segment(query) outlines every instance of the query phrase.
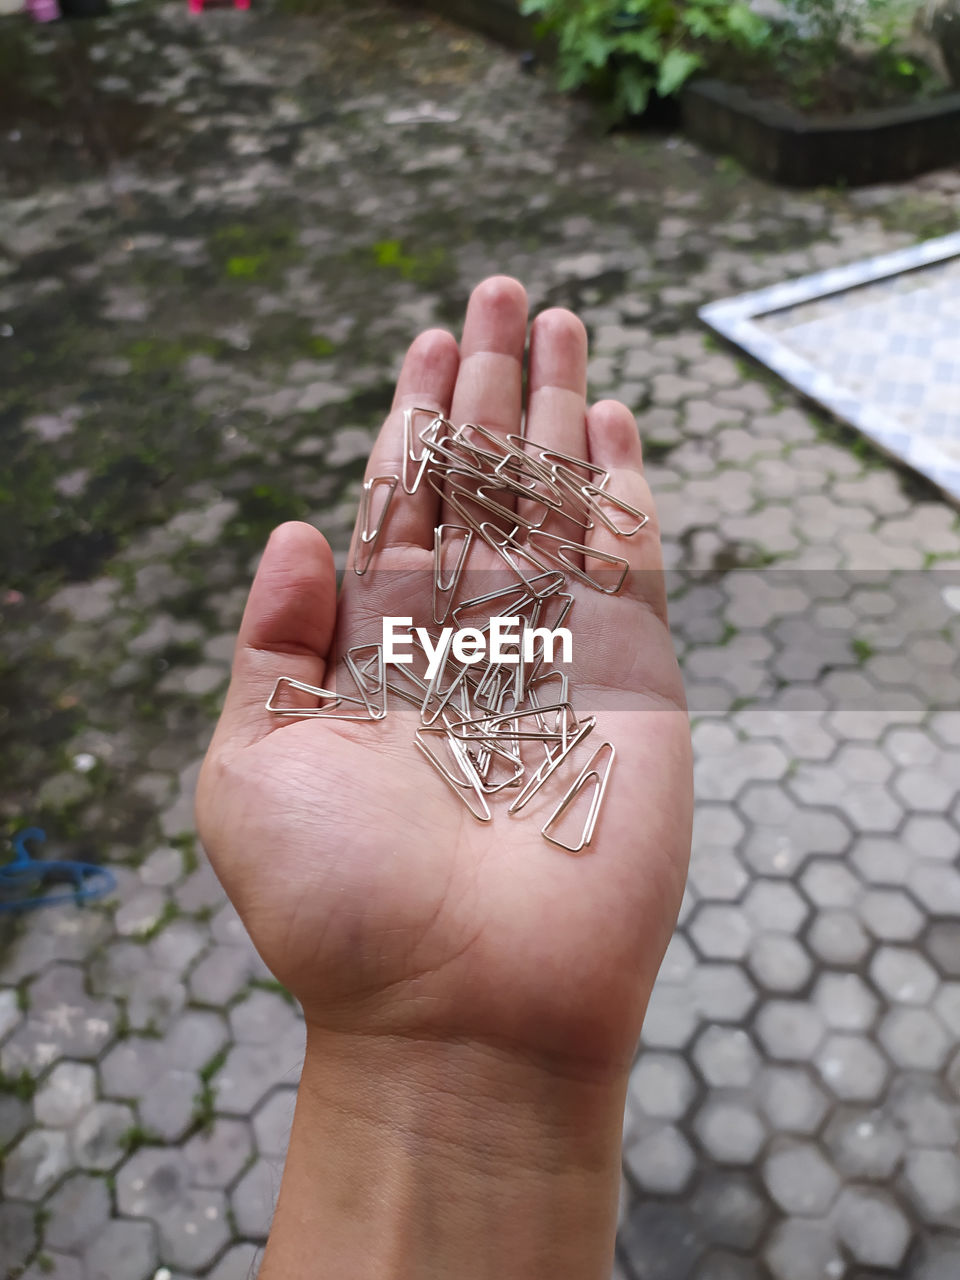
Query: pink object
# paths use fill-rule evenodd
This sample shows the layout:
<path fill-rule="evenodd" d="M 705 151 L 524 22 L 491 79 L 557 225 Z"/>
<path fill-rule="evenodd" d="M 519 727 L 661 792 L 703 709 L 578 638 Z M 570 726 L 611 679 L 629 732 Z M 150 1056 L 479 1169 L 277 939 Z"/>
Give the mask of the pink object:
<path fill-rule="evenodd" d="M 32 19 L 37 22 L 44 23 L 54 21 L 60 18 L 58 0 L 26 0 L 26 8 Z"/>

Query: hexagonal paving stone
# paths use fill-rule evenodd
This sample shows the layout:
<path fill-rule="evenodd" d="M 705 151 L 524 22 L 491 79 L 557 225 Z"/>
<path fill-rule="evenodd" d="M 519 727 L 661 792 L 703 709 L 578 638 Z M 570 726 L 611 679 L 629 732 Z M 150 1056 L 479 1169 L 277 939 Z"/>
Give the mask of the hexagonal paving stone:
<path fill-rule="evenodd" d="M 109 1097 L 134 1099 L 140 1097 L 166 1068 L 167 1057 L 162 1040 L 135 1036 L 130 1036 L 113 1046 L 101 1060 L 99 1069 L 103 1090 Z"/>
<path fill-rule="evenodd" d="M 912 894 L 933 917 L 960 917 L 960 873 L 952 866 L 929 862 L 915 862 L 908 879 L 908 886 Z"/>
<path fill-rule="evenodd" d="M 716 1087 L 746 1087 L 751 1084 L 759 1068 L 760 1060 L 750 1036 L 741 1029 L 710 1025 L 699 1037 L 693 1051 L 693 1058 L 707 1084 Z"/>
<path fill-rule="evenodd" d="M 840 1185 L 836 1172 L 824 1157 L 819 1148 L 811 1143 L 786 1143 L 782 1140 L 768 1155 L 763 1166 L 763 1177 L 770 1194 L 785 1212 L 802 1216 L 813 1216 L 825 1214 L 832 1202 Z"/>
<path fill-rule="evenodd" d="M 152 964 L 178 978 L 183 976 L 197 957 L 206 949 L 210 941 L 208 926 L 192 920 L 178 919 L 168 924 L 149 944 L 149 951 Z M 222 900 L 222 892 L 218 885 L 217 901 Z"/>
<path fill-rule="evenodd" d="M 904 1132 L 910 1146 L 941 1147 L 954 1147 L 960 1140 L 960 1111 L 941 1083 L 923 1075 L 900 1075 L 892 1081 L 885 1106 Z"/>
<path fill-rule="evenodd" d="M 855 973 L 823 973 L 817 981 L 812 998 L 830 1029 L 846 1031 L 864 1031 L 869 1029 L 875 1021 L 879 1007 L 878 999 Z"/>
<path fill-rule="evenodd" d="M 938 985 L 937 974 L 918 952 L 902 947 L 882 946 L 875 955 L 870 965 L 870 975 L 878 989 L 891 1001 L 914 1004 L 928 1004 Z"/>
<path fill-rule="evenodd" d="M 164 1031 L 183 1009 L 186 1001 L 186 989 L 176 976 L 168 971 L 154 968 L 137 975 L 131 984 L 127 1000 L 127 1015 L 130 1026 L 137 1030 Z"/>
<path fill-rule="evenodd" d="M 960 853 L 960 833 L 942 817 L 923 814 L 914 814 L 909 817 L 904 825 L 901 837 L 906 846 L 919 857 L 936 859 L 951 863 Z"/>
<path fill-rule="evenodd" d="M 809 909 L 795 889 L 783 881 L 757 879 L 751 886 L 744 900 L 744 910 L 757 929 L 772 932 L 795 933 L 808 915 Z"/>
<path fill-rule="evenodd" d="M 281 1169 L 274 1163 L 261 1158 L 244 1174 L 231 1193 L 230 1198 L 238 1229 L 244 1235 L 256 1240 L 265 1240 L 268 1235 L 279 1190 Z"/>
<path fill-rule="evenodd" d="M 810 1077 L 806 1069 L 799 1067 L 767 1067 L 759 1080 L 758 1092 L 762 1109 L 771 1127 L 783 1132 L 806 1134 L 816 1132 L 827 1110 L 827 1098 Z"/>
<path fill-rule="evenodd" d="M 83 1248 L 111 1217 L 112 1207 L 106 1181 L 101 1177 L 78 1173 L 69 1177 L 48 1200 L 45 1206 L 48 1215 L 44 1227 L 44 1246 L 71 1252 Z"/>
<path fill-rule="evenodd" d="M 768 990 L 786 994 L 797 991 L 805 985 L 809 978 L 813 967 L 809 955 L 797 940 L 786 935 L 765 933 L 757 936 L 751 945 L 748 957 L 748 967 L 755 980 Z"/>
<path fill-rule="evenodd" d="M 863 928 L 857 915 L 850 911 L 829 910 L 818 912 L 807 933 L 807 942 L 812 951 L 826 964 L 841 966 L 852 966 L 858 964 L 870 951 L 870 940 Z"/>
<path fill-rule="evenodd" d="M 826 909 L 842 909 L 854 907 L 862 894 L 862 887 L 857 879 L 842 862 L 832 859 L 817 858 L 810 861 L 801 875 L 801 884 L 805 893 L 816 906 Z"/>
<path fill-rule="evenodd" d="M 670 1120 L 682 1120 L 691 1105 L 696 1089 L 696 1081 L 681 1055 L 643 1051 L 631 1074 L 627 1099 L 627 1113 L 638 1112 L 652 1117 Z M 261 1154 L 280 1157 L 285 1153 L 295 1096 L 289 1089 L 272 1094 L 254 1118 L 254 1129 Z"/>
<path fill-rule="evenodd" d="M 926 1009 L 907 1007 L 899 1007 L 890 1011 L 880 1024 L 878 1035 L 881 1042 L 893 1061 L 905 1068 L 933 1071 L 940 1069 L 946 1061 L 952 1047 L 950 1039 L 940 1022 Z"/>
<path fill-rule="evenodd" d="M 106 1172 L 115 1167 L 128 1152 L 127 1136 L 135 1124 L 135 1116 L 131 1108 L 122 1104 L 102 1102 L 92 1107 L 75 1127 L 72 1136 L 73 1159 L 80 1168 Z"/>
<path fill-rule="evenodd" d="M 693 1195 L 692 1206 L 703 1236 L 713 1244 L 744 1250 L 754 1249 L 766 1227 L 771 1212 L 765 1196 L 761 1194 L 751 1176 L 731 1169 L 718 1169 L 705 1171 Z"/>
<path fill-rule="evenodd" d="M 61 1131 L 44 1129 L 32 1129 L 3 1160 L 3 1194 L 11 1199 L 40 1201 L 70 1166 L 70 1153 L 67 1135 Z"/>
<path fill-rule="evenodd" d="M 229 1038 L 227 1026 L 222 1016 L 212 1012 L 196 1010 L 188 1010 L 175 1021 L 160 1042 L 163 1046 L 165 1062 L 174 1063 L 181 1069 L 200 1069 L 213 1059 L 225 1046 Z"/>
<path fill-rule="evenodd" d="M 846 1244 L 856 1260 L 862 1264 L 894 1270 L 902 1263 L 911 1239 L 911 1232 L 908 1222 L 892 1197 L 878 1190 L 847 1187 L 840 1194 L 834 1215 L 839 1238 Z"/>
<path fill-rule="evenodd" d="M 231 1233 L 227 1218 L 227 1203 L 223 1192 L 206 1189 L 193 1189 L 181 1195 L 176 1204 L 160 1212 L 157 1216 L 160 1257 L 166 1264 L 188 1270 L 199 1270 L 209 1265 L 229 1241 Z"/>
<path fill-rule="evenodd" d="M 872 1101 L 880 1095 L 888 1077 L 888 1067 L 885 1059 L 865 1037 L 836 1034 L 829 1037 L 817 1054 L 816 1064 L 825 1083 L 838 1098 L 854 1101 Z"/>
<path fill-rule="evenodd" d="M 223 1006 L 245 987 L 255 972 L 254 959 L 248 948 L 221 945 L 213 947 L 193 969 L 189 975 L 188 984 L 193 1001 L 218 1007 Z"/>
<path fill-rule="evenodd" d="M 923 1241 L 922 1251 L 916 1271 L 916 1280 L 954 1280 L 960 1273 L 960 1241 L 948 1236 Z"/>
<path fill-rule="evenodd" d="M 96 1079 L 94 1067 L 88 1064 L 73 1062 L 62 1062 L 53 1068 L 34 1098 L 34 1112 L 40 1124 L 50 1127 L 70 1127 L 94 1104 Z"/>
<path fill-rule="evenodd" d="M 725 904 L 707 903 L 698 910 L 688 930 L 690 939 L 706 959 L 731 960 L 741 959 L 746 953 L 752 934 L 752 928 L 750 922 L 739 908 Z"/>
<path fill-rule="evenodd" d="M 243 1000 L 231 1008 L 229 1016 L 234 1038 L 238 1043 L 273 1044 L 286 1040 L 299 1047 L 303 1037 L 302 1021 L 297 1007 L 280 994 L 256 988 Z"/>
<path fill-rule="evenodd" d="M 765 1252 L 765 1258 L 775 1280 L 842 1280 L 846 1273 L 846 1267 L 840 1250 L 831 1230 L 820 1222 L 788 1219 L 775 1227 Z"/>
<path fill-rule="evenodd" d="M 941 1021 L 950 1031 L 954 1037 L 960 1038 L 960 983 L 954 982 L 941 985 L 934 1002 L 934 1009 Z"/>
<path fill-rule="evenodd" d="M 921 1217 L 932 1224 L 960 1228 L 960 1161 L 954 1151 L 943 1149 L 919 1149 L 908 1152 L 904 1166 L 904 1184 Z"/>
<path fill-rule="evenodd" d="M 189 1173 L 191 1183 L 198 1187 L 226 1187 L 248 1162 L 254 1150 L 249 1126 L 246 1121 L 217 1118 L 208 1131 L 198 1133 L 184 1146 L 183 1153 Z"/>
<path fill-rule="evenodd" d="M 213 1079 L 216 1095 L 217 1110 L 226 1114 L 245 1117 L 276 1085 L 297 1084 L 302 1063 L 302 1052 L 282 1042 L 278 1044 L 249 1044 L 233 1045 L 229 1050 L 223 1066 Z"/>
<path fill-rule="evenodd" d="M 154 1218 L 178 1203 L 188 1185 L 189 1171 L 184 1154 L 179 1149 L 146 1147 L 131 1156 L 116 1174 L 116 1192 L 118 1209 L 124 1216 Z"/>
<path fill-rule="evenodd" d="M 890 1177 L 900 1161 L 905 1147 L 903 1135 L 894 1118 L 884 1111 L 859 1108 L 840 1107 L 833 1114 L 822 1138 L 837 1170 L 848 1179 L 882 1180 Z"/>
<path fill-rule="evenodd" d="M 35 1249 L 37 1241 L 36 1220 L 34 1210 L 28 1205 L 0 1202 L 0 1258 L 15 1276 L 17 1269 L 24 1265 Z"/>
<path fill-rule="evenodd" d="M 858 839 L 851 854 L 851 863 L 863 879 L 869 884 L 884 886 L 905 886 L 916 860 L 899 838 L 867 836 Z"/>
<path fill-rule="evenodd" d="M 95 1236 L 84 1252 L 85 1280 L 146 1280 L 154 1274 L 159 1262 L 154 1226 L 150 1223 L 118 1220 L 109 1221 Z"/>
<path fill-rule="evenodd" d="M 763 1124 L 756 1112 L 743 1103 L 711 1099 L 701 1108 L 696 1117 L 694 1127 L 700 1140 L 708 1152 L 720 1163 L 737 1165 L 750 1163 L 760 1150 L 766 1136 Z"/>
<path fill-rule="evenodd" d="M 141 1098 L 139 1106 L 142 1123 L 151 1133 L 168 1142 L 179 1142 L 195 1122 L 196 1099 L 201 1087 L 198 1074 L 194 1071 L 181 1071 L 172 1069 L 164 1072 L 152 1082 L 148 1090 Z"/>
<path fill-rule="evenodd" d="M 740 1022 L 746 1018 L 758 1000 L 757 990 L 739 965 L 709 963 L 698 965 L 691 979 L 696 1011 L 705 1019 L 718 1022 Z"/>
<path fill-rule="evenodd" d="M 923 916 L 909 897 L 901 891 L 893 889 L 873 889 L 862 896 L 858 911 L 868 930 L 877 938 L 887 941 L 911 941 L 919 935 L 925 923 Z"/>
<path fill-rule="evenodd" d="M 928 956 L 941 973 L 952 978 L 960 977 L 960 922 L 940 921 L 928 927 L 923 945 Z"/>
<path fill-rule="evenodd" d="M 831 767 L 850 782 L 883 783 L 889 778 L 893 771 L 893 765 L 880 749 L 859 744 L 848 744 L 841 747 L 831 762 Z"/>
<path fill-rule="evenodd" d="M 749 787 L 738 800 L 738 805 L 751 817 L 751 811 L 764 815 L 754 817 L 755 829 L 748 837 L 742 851 L 744 859 L 761 876 L 792 876 L 809 854 L 841 854 L 849 845 L 852 838 L 851 828 L 839 815 L 822 809 L 810 809 L 797 804 L 777 786 L 764 793 L 757 787 Z M 762 793 L 763 805 L 756 803 Z"/>
<path fill-rule="evenodd" d="M 681 1201 L 670 1203 L 646 1197 L 631 1205 L 621 1231 L 621 1246 L 625 1257 L 629 1258 L 632 1271 L 648 1280 L 669 1280 L 690 1274 L 702 1251 L 703 1243 L 698 1223 L 690 1207 Z"/>
<path fill-rule="evenodd" d="M 699 1014 L 694 1002 L 694 997 L 686 985 L 656 981 L 643 1024 L 642 1035 L 643 1044 L 652 1048 L 665 1049 L 683 1049 L 693 1037 L 699 1021 Z"/>
<path fill-rule="evenodd" d="M 675 1194 L 684 1190 L 692 1178 L 696 1164 L 693 1152 L 681 1133 L 673 1125 L 663 1125 L 627 1142 L 624 1153 L 625 1166 L 640 1187 L 649 1192 Z"/>
<path fill-rule="evenodd" d="M 927 766 L 902 769 L 892 783 L 893 790 L 910 810 L 927 812 L 936 814 L 948 811 L 955 798 L 955 784 L 946 776 L 938 774 Z"/>
<path fill-rule="evenodd" d="M 762 1006 L 756 1020 L 756 1032 L 771 1058 L 779 1060 L 807 1060 L 814 1054 L 824 1035 L 825 1027 L 822 1017 L 816 1009 L 802 1001 L 773 1000 Z"/>
<path fill-rule="evenodd" d="M 84 990 L 82 970 L 73 965 L 56 963 L 31 982 L 28 992 L 29 1008 L 26 1020 L 4 1042 L 0 1052 L 0 1066 L 7 1075 L 17 1075 L 24 1069 L 35 1073 L 61 1058 L 95 1059 L 113 1038 L 118 1011 L 113 1001 L 92 999 Z"/>

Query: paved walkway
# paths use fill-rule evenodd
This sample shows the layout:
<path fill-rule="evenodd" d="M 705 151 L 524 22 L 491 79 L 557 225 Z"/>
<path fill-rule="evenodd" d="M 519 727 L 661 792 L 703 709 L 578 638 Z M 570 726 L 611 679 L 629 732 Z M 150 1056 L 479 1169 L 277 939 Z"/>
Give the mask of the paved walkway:
<path fill-rule="evenodd" d="M 268 1230 L 303 1044 L 299 1016 L 262 969 L 191 834 L 191 790 L 215 713 L 253 560 L 268 528 L 289 515 L 313 519 L 344 549 L 363 461 L 404 346 L 422 325 L 455 322 L 472 282 L 496 269 L 525 279 L 535 302 L 575 306 L 593 331 L 592 389 L 636 406 L 667 535 L 676 622 L 695 722 L 700 803 L 688 900 L 649 1014 L 627 1113 L 619 1274 L 625 1280 L 954 1280 L 960 1273 L 960 879 L 958 598 L 960 532 L 954 511 L 726 352 L 710 347 L 694 316 L 699 303 L 955 227 L 960 173 L 858 194 L 796 194 L 767 188 L 676 139 L 599 135 L 586 109 L 558 98 L 499 49 L 382 3 L 321 3 L 318 18 L 211 13 L 192 23 L 181 6 L 128 8 L 106 23 L 0 33 L 0 435 L 0 561 L 9 577 L 0 600 L 0 815 L 6 827 L 44 825 L 58 854 L 107 859 L 120 879 L 115 906 L 51 910 L 0 924 L 0 1141 L 3 1151 L 0 1251 L 10 1275 L 95 1280 L 246 1277 Z"/>

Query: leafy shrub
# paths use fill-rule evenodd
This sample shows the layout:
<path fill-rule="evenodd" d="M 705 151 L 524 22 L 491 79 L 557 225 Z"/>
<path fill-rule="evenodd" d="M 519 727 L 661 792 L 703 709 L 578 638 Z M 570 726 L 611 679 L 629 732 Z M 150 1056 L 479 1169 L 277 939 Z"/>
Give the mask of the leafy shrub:
<path fill-rule="evenodd" d="M 711 47 L 759 48 L 769 37 L 769 25 L 740 0 L 521 0 L 521 13 L 541 16 L 541 31 L 552 34 L 557 46 L 560 87 L 569 90 L 585 87 L 600 88 L 610 99 L 613 118 L 643 113 L 653 92 L 663 98 L 673 96 L 696 71 L 708 64 Z"/>

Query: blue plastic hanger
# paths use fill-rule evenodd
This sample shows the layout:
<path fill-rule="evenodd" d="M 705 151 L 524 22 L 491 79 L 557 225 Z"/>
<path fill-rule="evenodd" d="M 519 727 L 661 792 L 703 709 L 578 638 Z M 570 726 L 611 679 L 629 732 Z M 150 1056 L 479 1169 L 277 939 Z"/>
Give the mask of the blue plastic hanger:
<path fill-rule="evenodd" d="M 42 844 L 46 839 L 46 831 L 32 826 L 21 831 L 13 837 L 14 858 L 11 862 L 0 867 L 0 911 L 17 911 L 58 904 L 69 901 L 78 904 L 100 897 L 116 888 L 116 879 L 110 871 L 97 865 L 74 861 L 37 861 L 32 858 L 27 848 L 27 840 Z M 73 888 L 60 893 L 7 900 L 3 896 L 15 890 L 42 885 L 51 880 L 60 881 L 64 879 L 72 882 Z"/>

